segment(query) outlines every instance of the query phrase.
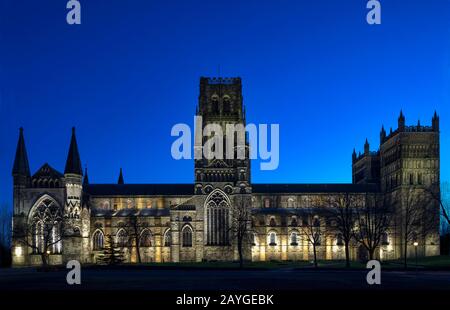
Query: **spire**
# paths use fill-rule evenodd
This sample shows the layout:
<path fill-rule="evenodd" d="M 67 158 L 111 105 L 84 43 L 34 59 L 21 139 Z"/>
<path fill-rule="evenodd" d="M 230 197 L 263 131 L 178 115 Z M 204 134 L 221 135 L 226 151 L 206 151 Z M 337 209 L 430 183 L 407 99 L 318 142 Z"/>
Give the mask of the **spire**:
<path fill-rule="evenodd" d="M 30 171 L 27 153 L 25 145 L 24 137 L 23 132 L 23 128 L 21 127 L 20 129 L 19 138 L 17 146 L 15 158 L 12 172 L 13 176 L 18 175 L 30 177 Z"/>
<path fill-rule="evenodd" d="M 382 126 L 380 133 L 380 144 L 381 144 L 385 141 L 386 137 L 386 132 L 383 125 Z"/>
<path fill-rule="evenodd" d="M 439 131 L 439 116 L 438 116 L 436 111 L 435 110 L 434 115 L 432 119 L 432 127 L 434 131 Z"/>
<path fill-rule="evenodd" d="M 400 114 L 398 120 L 398 127 L 399 131 L 403 131 L 405 127 L 405 118 L 402 112 L 402 111 L 401 109 Z"/>
<path fill-rule="evenodd" d="M 356 157 L 357 157 L 355 148 L 353 149 L 352 158 L 353 163 L 356 159 Z"/>
<path fill-rule="evenodd" d="M 89 181 L 87 167 L 86 165 L 85 172 L 83 182 L 83 186 L 86 185 L 90 184 L 89 183 Z"/>
<path fill-rule="evenodd" d="M 118 184 L 124 184 L 124 181 L 122 168 L 120 168 L 120 172 L 118 180 Z"/>
<path fill-rule="evenodd" d="M 80 157 L 79 155 L 76 137 L 75 132 L 75 127 L 73 127 L 72 130 L 72 134 L 70 146 L 67 158 L 64 174 L 74 174 L 81 175 L 83 174 Z"/>
<path fill-rule="evenodd" d="M 364 146 L 364 154 L 368 155 L 370 150 L 369 143 L 368 144 L 368 139 L 366 138 Z"/>

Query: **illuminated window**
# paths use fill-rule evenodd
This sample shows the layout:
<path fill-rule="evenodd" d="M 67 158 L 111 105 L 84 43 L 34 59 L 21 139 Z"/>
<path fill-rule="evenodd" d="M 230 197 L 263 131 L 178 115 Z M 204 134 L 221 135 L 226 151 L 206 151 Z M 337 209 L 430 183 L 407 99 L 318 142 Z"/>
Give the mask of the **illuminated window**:
<path fill-rule="evenodd" d="M 104 236 L 103 232 L 102 232 L 98 230 L 98 231 L 95 232 L 93 236 L 93 250 L 100 250 L 104 248 Z"/>
<path fill-rule="evenodd" d="M 171 233 L 170 229 L 167 229 L 164 235 L 164 246 L 171 246 Z"/>
<path fill-rule="evenodd" d="M 275 227 L 276 225 L 275 217 L 274 219 L 273 216 L 270 220 L 270 224 L 268 224 L 272 227 Z"/>
<path fill-rule="evenodd" d="M 295 227 L 298 226 L 297 218 L 296 217 L 292 217 L 291 224 L 291 226 Z"/>
<path fill-rule="evenodd" d="M 290 237 L 291 243 L 289 243 L 293 246 L 297 246 L 298 244 L 298 236 L 297 232 L 292 232 Z"/>
<path fill-rule="evenodd" d="M 270 246 L 274 246 L 278 243 L 276 243 L 277 239 L 276 234 L 275 232 L 271 232 L 269 235 L 269 244 Z"/>
<path fill-rule="evenodd" d="M 123 228 L 119 230 L 116 237 L 117 241 L 117 245 L 120 247 L 125 247 L 129 246 L 129 237 L 126 231 Z"/>
<path fill-rule="evenodd" d="M 151 247 L 152 245 L 152 234 L 149 229 L 144 229 L 141 234 L 140 238 L 139 243 L 141 247 Z"/>
<path fill-rule="evenodd" d="M 185 226 L 182 231 L 182 246 L 185 247 L 192 247 L 192 230 L 189 226 Z"/>

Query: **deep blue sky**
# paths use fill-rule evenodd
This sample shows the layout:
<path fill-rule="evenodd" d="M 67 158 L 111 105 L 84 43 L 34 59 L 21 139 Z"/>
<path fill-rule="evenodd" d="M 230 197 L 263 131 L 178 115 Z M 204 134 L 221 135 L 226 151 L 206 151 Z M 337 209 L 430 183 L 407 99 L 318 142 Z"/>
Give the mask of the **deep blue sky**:
<path fill-rule="evenodd" d="M 255 1 L 243 0 L 211 1 L 130 1 L 82 0 L 82 26 L 66 25 L 66 0 L 46 0 L 32 1 L 0 0 L 0 201 L 10 201 L 12 194 L 11 170 L 20 125 L 24 127 L 30 163 L 33 173 L 46 162 L 63 172 L 72 126 L 76 126 L 82 162 L 88 165 L 91 182 L 101 183 L 116 182 L 120 166 L 124 168 L 125 183 L 151 182 L 172 183 L 193 181 L 193 162 L 175 161 L 170 157 L 171 127 L 180 122 L 192 124 L 198 93 L 199 76 L 216 76 L 219 64 L 222 76 L 239 76 L 243 78 L 244 96 L 249 123 L 280 123 L 280 166 L 276 171 L 259 171 L 253 163 L 252 182 L 351 182 L 351 154 L 353 147 L 362 150 L 365 137 L 369 139 L 372 149 L 378 148 L 380 126 L 396 128 L 398 112 L 403 109 L 408 124 L 429 124 L 435 108 L 441 116 L 441 180 L 450 180 L 450 142 L 450 0 L 382 1 L 382 25 L 370 27 L 366 22 L 366 0 Z"/>

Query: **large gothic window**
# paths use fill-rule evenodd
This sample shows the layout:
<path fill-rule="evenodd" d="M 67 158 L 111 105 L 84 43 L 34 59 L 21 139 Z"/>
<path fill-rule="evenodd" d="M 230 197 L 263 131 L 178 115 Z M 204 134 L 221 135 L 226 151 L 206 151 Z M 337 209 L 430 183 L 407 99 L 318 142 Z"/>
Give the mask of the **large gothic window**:
<path fill-rule="evenodd" d="M 218 114 L 219 112 L 219 100 L 218 96 L 214 95 L 213 97 L 212 95 L 211 102 L 211 109 L 213 114 Z"/>
<path fill-rule="evenodd" d="M 30 220 L 31 228 L 31 233 L 33 253 L 40 254 L 47 252 L 53 254 L 57 254 L 61 253 L 61 242 L 62 220 L 61 209 L 52 199 L 44 199 L 36 208 L 32 214 Z"/>
<path fill-rule="evenodd" d="M 230 205 L 224 193 L 220 191 L 214 191 L 206 203 L 206 217 L 207 245 L 229 245 L 229 227 L 230 223 L 229 214 Z"/>
<path fill-rule="evenodd" d="M 230 97 L 228 96 L 224 96 L 223 99 L 223 111 L 225 115 L 229 114 L 231 111 L 231 106 Z"/>
<path fill-rule="evenodd" d="M 185 247 L 192 247 L 192 230 L 190 226 L 187 225 L 183 228 L 182 233 L 182 246 Z"/>
<path fill-rule="evenodd" d="M 117 241 L 117 245 L 122 248 L 125 247 L 129 246 L 129 237 L 126 231 L 123 228 L 119 230 L 116 237 Z"/>
<path fill-rule="evenodd" d="M 150 230 L 148 229 L 144 229 L 141 234 L 140 237 L 139 243 L 140 247 L 151 247 L 152 245 L 152 234 Z"/>
<path fill-rule="evenodd" d="M 93 250 L 102 250 L 104 246 L 104 235 L 102 231 L 98 230 L 94 233 L 93 238 Z"/>

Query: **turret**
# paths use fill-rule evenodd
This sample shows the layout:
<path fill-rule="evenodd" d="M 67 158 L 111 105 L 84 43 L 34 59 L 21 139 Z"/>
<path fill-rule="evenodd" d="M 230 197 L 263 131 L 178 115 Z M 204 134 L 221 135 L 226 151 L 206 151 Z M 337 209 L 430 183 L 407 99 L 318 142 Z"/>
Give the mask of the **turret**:
<path fill-rule="evenodd" d="M 66 162 L 64 173 L 66 189 L 66 198 L 65 216 L 72 218 L 78 218 L 80 214 L 81 208 L 82 184 L 82 175 L 83 175 L 81 162 L 78 149 L 75 131 L 75 127 L 73 127 L 70 145 Z"/>
<path fill-rule="evenodd" d="M 433 131 L 439 132 L 439 117 L 436 112 L 435 110 L 433 117 L 432 118 L 432 127 Z"/>
<path fill-rule="evenodd" d="M 85 171 L 83 182 L 83 186 L 88 185 L 89 183 L 89 181 L 87 168 L 86 166 Z"/>
<path fill-rule="evenodd" d="M 368 139 L 366 138 L 364 146 L 364 153 L 365 155 L 369 155 L 370 149 L 369 142 L 368 144 Z"/>
<path fill-rule="evenodd" d="M 116 183 L 120 184 L 124 184 L 123 172 L 122 168 L 120 168 L 120 174 L 119 172 L 118 182 Z"/>
<path fill-rule="evenodd" d="M 28 185 L 30 178 L 30 171 L 27 153 L 25 143 L 22 126 L 20 129 L 18 142 L 16 150 L 15 158 L 12 173 L 14 180 L 14 185 L 19 185 L 24 186 Z"/>
<path fill-rule="evenodd" d="M 65 167 L 64 174 L 68 174 L 77 175 L 81 177 L 83 175 L 80 157 L 79 154 L 77 143 L 75 131 L 75 127 L 73 127 L 72 130 L 72 135 L 68 154 Z"/>
<path fill-rule="evenodd" d="M 405 127 L 405 118 L 402 112 L 402 111 L 401 109 L 400 114 L 398 120 L 398 130 L 400 131 L 404 131 Z"/>
<path fill-rule="evenodd" d="M 384 128 L 384 126 L 382 126 L 380 133 L 380 144 L 384 143 L 384 142 L 386 138 L 386 132 Z"/>

